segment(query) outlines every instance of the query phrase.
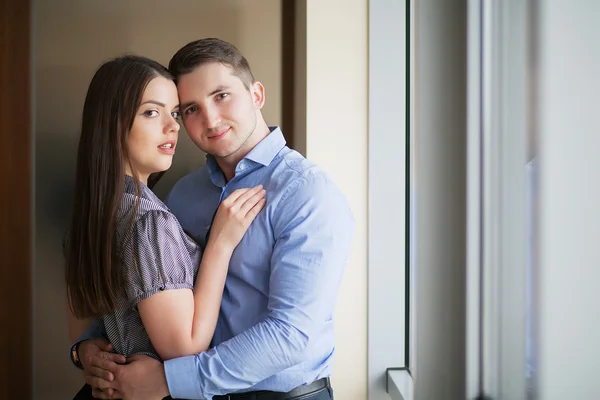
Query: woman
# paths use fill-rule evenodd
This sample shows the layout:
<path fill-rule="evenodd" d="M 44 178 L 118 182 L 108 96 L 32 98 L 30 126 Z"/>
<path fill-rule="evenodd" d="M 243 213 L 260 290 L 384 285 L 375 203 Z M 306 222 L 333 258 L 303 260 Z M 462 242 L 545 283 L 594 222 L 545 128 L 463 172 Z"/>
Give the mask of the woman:
<path fill-rule="evenodd" d="M 75 341 L 87 328 L 93 318 L 99 319 L 115 351 L 127 357 L 143 354 L 162 360 L 198 353 L 207 350 L 215 328 L 229 259 L 250 224 L 265 204 L 265 191 L 259 186 L 234 192 L 222 202 L 214 218 L 210 236 L 200 262 L 201 251 L 196 242 L 186 235 L 175 217 L 150 189 L 164 171 L 170 167 L 176 147 L 179 128 L 179 104 L 176 87 L 168 70 L 154 61 L 138 56 L 125 56 L 107 62 L 98 69 L 90 84 L 84 106 L 77 162 L 74 209 L 65 247 L 67 292 L 70 312 L 69 325 L 71 340 Z M 89 386 L 85 396 L 91 397 Z"/>

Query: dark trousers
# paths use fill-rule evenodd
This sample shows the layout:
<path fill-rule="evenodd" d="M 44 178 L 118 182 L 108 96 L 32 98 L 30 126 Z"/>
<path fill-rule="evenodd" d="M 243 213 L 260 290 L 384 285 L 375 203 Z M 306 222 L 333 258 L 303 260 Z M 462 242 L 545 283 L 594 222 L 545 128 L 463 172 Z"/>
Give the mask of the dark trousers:
<path fill-rule="evenodd" d="M 96 399 L 92 394 L 92 389 L 90 385 L 86 384 L 85 384 L 74 397 L 73 400 L 91 400 Z"/>
<path fill-rule="evenodd" d="M 289 400 L 297 399 L 298 400 L 334 400 L 333 391 L 332 387 L 327 385 L 327 387 L 313 393 L 303 395 L 299 397 L 294 397 Z M 85 384 L 75 396 L 72 400 L 92 400 L 96 399 L 92 394 L 92 390 L 91 385 Z M 171 400 L 173 399 L 169 396 L 163 400 Z M 250 394 L 247 399 L 253 399 Z"/>
<path fill-rule="evenodd" d="M 333 391 L 330 383 L 329 378 L 323 378 L 310 384 L 310 385 L 299 387 L 289 392 L 285 393 L 266 391 L 256 391 L 244 393 L 237 393 L 229 395 L 215 396 L 212 400 L 334 400 Z"/>

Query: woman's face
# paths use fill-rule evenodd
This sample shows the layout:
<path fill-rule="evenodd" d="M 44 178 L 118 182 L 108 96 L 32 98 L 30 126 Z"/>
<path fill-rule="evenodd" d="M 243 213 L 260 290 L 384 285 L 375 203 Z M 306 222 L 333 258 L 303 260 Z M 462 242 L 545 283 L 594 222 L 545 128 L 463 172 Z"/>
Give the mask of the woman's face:
<path fill-rule="evenodd" d="M 132 127 L 127 139 L 129 159 L 140 180 L 146 184 L 151 173 L 164 171 L 170 168 L 176 145 L 180 126 L 177 120 L 179 113 L 179 101 L 176 87 L 173 81 L 160 76 L 151 80 L 147 86 L 142 97 L 141 105 L 137 111 Z M 126 174 L 133 175 L 126 160 L 125 161 Z"/>

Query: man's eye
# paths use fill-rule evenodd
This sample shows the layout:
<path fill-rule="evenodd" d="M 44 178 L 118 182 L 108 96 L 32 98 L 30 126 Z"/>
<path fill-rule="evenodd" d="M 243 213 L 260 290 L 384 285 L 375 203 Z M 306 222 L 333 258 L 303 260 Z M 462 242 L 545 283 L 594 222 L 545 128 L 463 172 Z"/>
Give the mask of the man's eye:
<path fill-rule="evenodd" d="M 230 95 L 227 93 L 221 93 L 217 95 L 218 99 L 220 99 L 220 100 L 224 99 Z"/>
<path fill-rule="evenodd" d="M 192 106 L 188 108 L 187 108 L 184 113 L 187 115 L 193 113 L 197 111 L 197 107 L 196 106 Z"/>

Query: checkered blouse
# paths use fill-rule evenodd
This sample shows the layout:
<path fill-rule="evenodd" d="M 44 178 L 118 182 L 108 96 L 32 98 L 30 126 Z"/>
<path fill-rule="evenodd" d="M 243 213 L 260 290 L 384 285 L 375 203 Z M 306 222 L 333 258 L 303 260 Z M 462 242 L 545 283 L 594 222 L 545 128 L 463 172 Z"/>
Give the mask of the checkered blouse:
<path fill-rule="evenodd" d="M 101 319 L 109 340 L 113 344 L 115 351 L 127 357 L 134 355 L 143 354 L 160 359 L 147 334 L 137 308 L 139 302 L 162 290 L 187 288 L 192 289 L 198 269 L 201 256 L 200 246 L 187 235 L 175 217 L 161 200 L 146 186 L 140 183 L 141 193 L 138 211 L 134 219 L 133 228 L 128 237 L 131 213 L 136 199 L 133 178 L 126 176 L 124 195 L 117 217 L 117 237 L 126 277 L 125 291 L 119 299 L 115 310 Z"/>

